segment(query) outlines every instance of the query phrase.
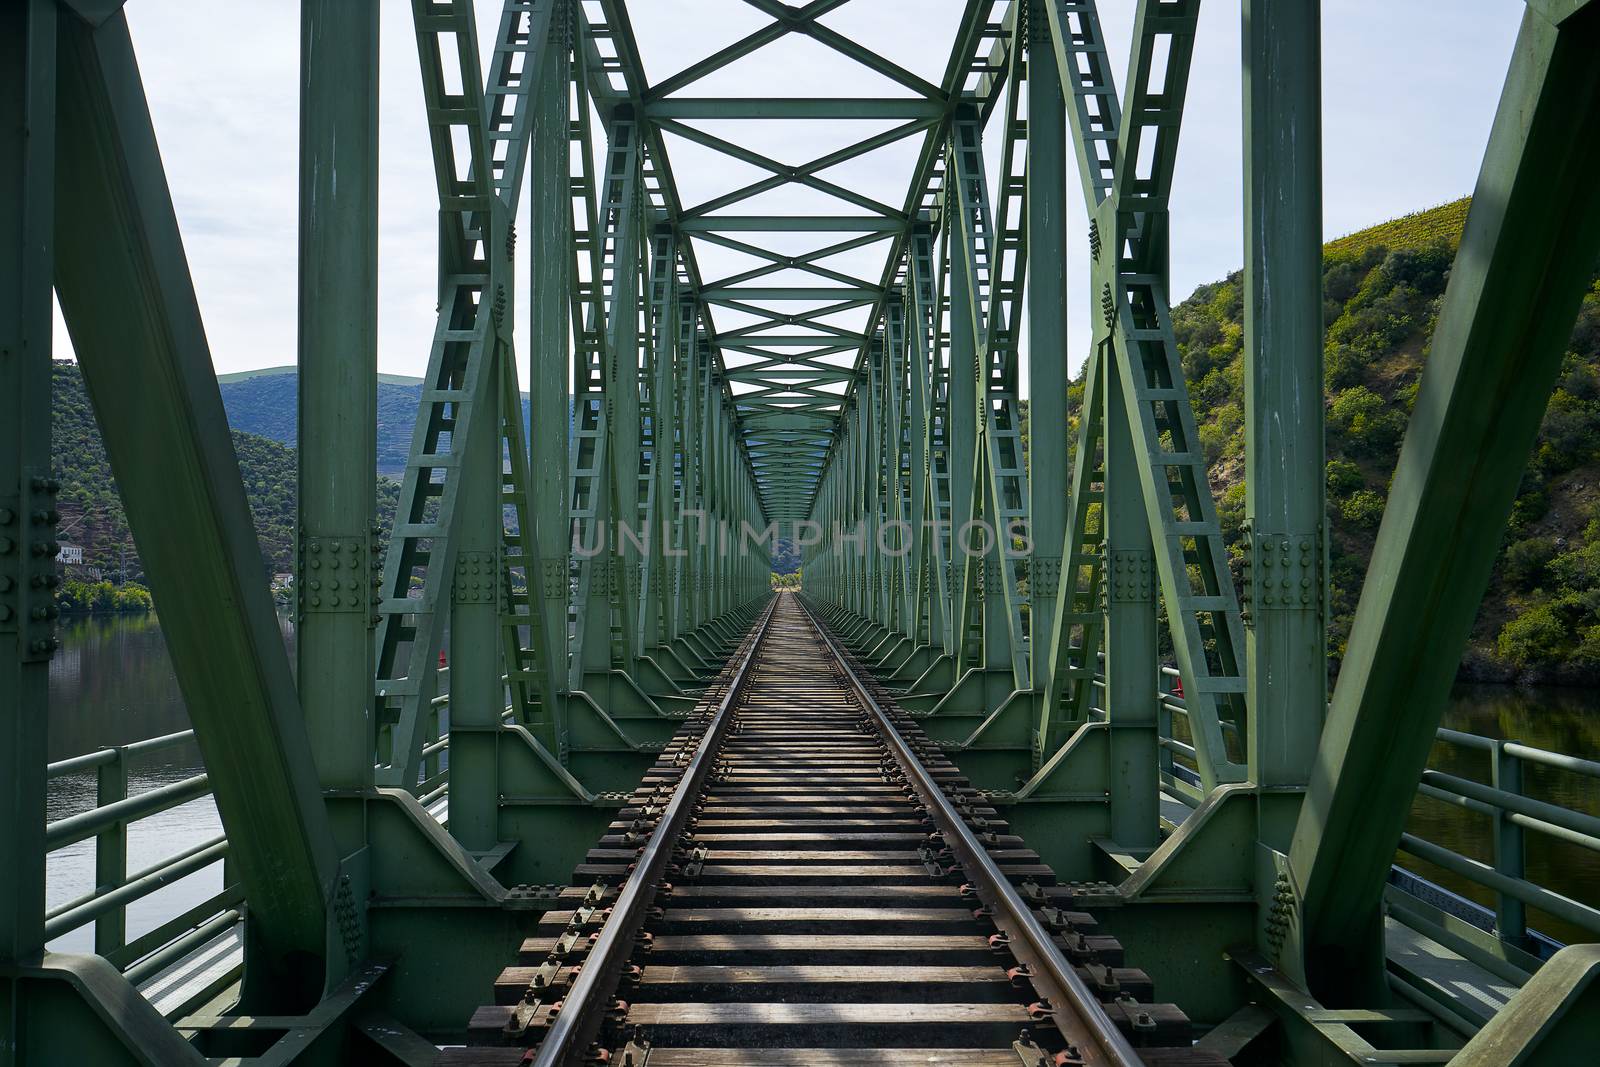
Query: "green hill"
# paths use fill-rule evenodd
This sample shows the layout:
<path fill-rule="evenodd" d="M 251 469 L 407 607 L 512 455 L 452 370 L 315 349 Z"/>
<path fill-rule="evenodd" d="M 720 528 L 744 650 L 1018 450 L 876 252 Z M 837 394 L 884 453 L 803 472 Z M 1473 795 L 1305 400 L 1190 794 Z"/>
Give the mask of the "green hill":
<path fill-rule="evenodd" d="M 124 574 L 132 580 L 142 576 L 122 505 L 79 368 L 72 362 L 56 362 L 53 367 L 54 407 L 52 425 L 52 448 L 57 476 L 62 480 L 60 541 L 83 546 L 86 564 L 100 568 L 109 577 Z M 232 434 L 242 478 L 260 542 L 263 568 L 269 572 L 289 572 L 293 565 L 296 512 L 296 461 L 294 449 L 277 441 L 235 428 Z M 380 519 L 387 528 L 398 499 L 398 485 L 388 478 L 378 478 Z"/>
<path fill-rule="evenodd" d="M 1343 237 L 1324 246 L 1328 465 L 1332 650 L 1342 655 L 1391 479 L 1468 206 L 1465 199 Z M 1463 673 L 1471 678 L 1585 682 L 1600 677 L 1600 283 L 1599 278 L 1585 301 L 1515 506 L 1492 582 L 1476 622 Z M 1238 274 L 1198 289 L 1172 313 L 1225 532 L 1237 566 L 1243 508 L 1242 277 Z"/>

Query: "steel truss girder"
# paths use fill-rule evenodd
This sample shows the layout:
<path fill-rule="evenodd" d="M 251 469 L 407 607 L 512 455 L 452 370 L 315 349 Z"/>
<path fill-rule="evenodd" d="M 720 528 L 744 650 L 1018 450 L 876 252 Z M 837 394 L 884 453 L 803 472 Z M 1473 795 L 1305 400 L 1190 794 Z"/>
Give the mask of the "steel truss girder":
<path fill-rule="evenodd" d="M 1105 395 L 1102 402 L 1126 408 L 1160 579 L 1203 786 L 1243 780 L 1247 767 L 1232 757 L 1223 732 L 1224 707 L 1238 729 L 1244 726 L 1243 628 L 1174 337 L 1166 288 L 1166 209 L 1199 3 L 1139 4 L 1129 65 L 1130 106 L 1121 108 L 1106 58 L 1096 7 L 1092 0 L 1051 0 L 1046 9 L 1063 95 L 1073 104 L 1067 109 L 1089 213 L 1094 227 L 1096 296 L 1103 312 L 1085 381 L 1105 373 L 1097 361 L 1115 359 L 1121 396 Z M 1098 625 L 1084 617 L 1082 593 L 1098 584 L 1100 563 L 1087 561 L 1085 548 L 1104 538 L 1104 530 L 1092 524 L 1091 489 L 1075 484 L 1071 525 L 1062 551 L 1064 588 L 1055 610 L 1053 691 L 1047 691 L 1041 724 L 1042 744 L 1052 744 L 1060 735 L 1051 724 L 1083 721 L 1087 693 L 1083 671 L 1097 667 L 1098 647 L 1069 651 L 1074 633 L 1085 642 L 1099 638 Z M 1098 439 L 1080 434 L 1076 466 L 1090 477 Z M 1095 419 L 1084 414 L 1083 431 L 1096 430 Z M 1165 66 L 1154 70 L 1164 40 Z M 1144 139 L 1153 138 L 1151 152 L 1140 154 Z"/>
<path fill-rule="evenodd" d="M 509 219 L 513 210 L 496 190 L 500 186 L 515 200 L 533 121 L 521 80 L 536 84 L 556 1 L 546 0 L 529 8 L 525 33 L 521 11 L 506 10 L 487 88 L 478 61 L 474 8 L 464 0 L 446 6 L 415 0 L 413 12 L 440 206 L 440 311 L 380 589 L 375 690 L 380 727 L 390 727 L 376 777 L 379 784 L 416 789 L 431 704 L 437 688 L 437 659 L 446 620 L 443 601 L 456 579 L 462 515 L 457 503 L 464 481 L 494 476 L 467 470 L 467 457 L 487 453 L 474 434 L 489 435 L 494 455 L 507 454 L 510 470 L 497 461 L 495 502 L 513 504 L 520 531 L 487 568 L 496 603 L 511 592 L 518 571 L 523 592 L 503 623 L 509 630 L 526 620 L 534 635 L 534 649 L 525 654 L 518 637 L 506 634 L 513 686 L 524 708 L 532 704 L 530 690 L 543 690 L 541 704 L 554 704 L 549 668 L 527 659 L 552 644 L 543 637 L 545 617 L 528 607 L 528 577 L 543 573 L 533 525 L 526 510 L 527 450 L 522 442 L 520 401 L 509 429 L 501 398 L 519 396 L 510 346 L 511 254 Z M 453 40 L 462 92 L 451 93 L 441 48 Z M 467 147 L 467 160 L 456 159 L 456 131 Z M 420 581 L 420 599 L 409 595 Z"/>
<path fill-rule="evenodd" d="M 69 16 L 59 22 L 58 128 L 56 187 L 56 290 L 154 596 L 163 613 L 163 631 L 230 843 L 230 858 L 251 901 L 253 952 L 247 994 L 290 1009 L 314 1002 L 324 989 L 329 910 L 339 875 L 339 863 L 288 661 L 261 572 L 259 552 L 125 16 L 119 12 L 93 26 Z"/>

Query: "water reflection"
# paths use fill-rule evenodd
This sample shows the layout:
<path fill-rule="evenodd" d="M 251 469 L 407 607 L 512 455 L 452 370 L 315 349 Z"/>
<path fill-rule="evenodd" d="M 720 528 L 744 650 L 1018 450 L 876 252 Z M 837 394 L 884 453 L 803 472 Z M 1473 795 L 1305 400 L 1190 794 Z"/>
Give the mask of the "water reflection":
<path fill-rule="evenodd" d="M 1443 720 L 1444 727 L 1590 759 L 1600 758 L 1600 693 L 1568 688 L 1523 689 L 1495 686 L 1458 687 Z M 1586 904 L 1600 907 L 1600 854 L 1526 830 L 1525 835 L 1525 867 L 1528 880 Z M 1414 804 L 1408 828 L 1413 834 L 1485 863 L 1493 863 L 1491 817 L 1420 795 Z M 1600 817 L 1600 781 L 1555 768 L 1523 764 L 1523 792 L 1530 797 Z M 1434 744 L 1428 765 L 1445 773 L 1489 784 L 1490 754 L 1441 742 Z M 1492 908 L 1492 892 L 1408 855 L 1405 865 L 1454 891 Z M 1564 942 L 1595 941 L 1600 936 L 1528 908 L 1528 925 Z"/>
<path fill-rule="evenodd" d="M 101 748 L 187 730 L 191 726 L 155 615 L 76 618 L 61 625 L 62 647 L 51 661 L 48 759 L 53 762 Z M 223 831 L 213 800 L 207 796 L 129 825 L 127 869 L 135 874 Z M 177 881 L 128 906 L 125 932 L 130 940 L 222 891 L 223 865 L 218 863 Z M 93 838 L 51 853 L 47 866 L 46 906 L 49 910 L 92 891 L 96 882 Z M 130 758 L 127 791 L 132 795 L 191 777 L 204 770 L 197 746 L 189 742 Z M 96 806 L 97 774 L 90 772 L 53 779 L 47 799 L 47 819 L 54 821 Z M 93 951 L 93 924 L 51 941 L 50 948 L 60 951 Z M 286 644 L 292 652 L 292 622 L 280 617 Z"/>

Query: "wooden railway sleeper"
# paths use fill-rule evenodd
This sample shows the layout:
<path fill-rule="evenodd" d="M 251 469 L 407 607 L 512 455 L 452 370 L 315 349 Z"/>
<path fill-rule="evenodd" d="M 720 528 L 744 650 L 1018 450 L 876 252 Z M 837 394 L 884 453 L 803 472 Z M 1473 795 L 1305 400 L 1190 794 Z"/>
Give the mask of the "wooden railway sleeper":
<path fill-rule="evenodd" d="M 961 1012 L 941 1008 L 938 998 L 903 1004 L 827 996 L 828 983 L 866 981 L 875 968 L 823 961 L 888 961 L 941 939 L 928 933 L 856 933 L 839 916 L 899 915 L 924 925 L 936 914 L 956 916 L 977 933 L 994 917 L 966 879 L 967 872 L 907 773 L 884 750 L 840 663 L 817 669 L 815 645 L 790 609 L 773 624 L 783 641 L 755 651 L 752 670 L 758 680 L 723 730 L 722 747 L 701 764 L 706 773 L 655 891 L 604 1021 L 601 1040 L 582 1059 L 646 1067 L 660 1050 L 672 1065 L 695 1062 L 695 1042 L 709 1035 L 728 1048 L 819 1046 L 814 1063 L 827 1061 L 821 1046 L 855 1049 L 866 1036 L 948 1031 Z M 910 752 L 974 840 L 1013 886 L 1081 983 L 1135 1045 L 1187 1044 L 1187 1020 L 1173 1006 L 1144 1003 L 1154 993 L 1144 973 L 1122 967 L 1120 943 L 1096 933 L 1091 915 L 1070 910 L 1078 893 L 1060 885 L 1008 825 L 879 685 L 872 688 Z M 1001 930 L 975 935 L 1002 987 L 1015 990 L 1015 1023 L 998 1045 L 980 1027 L 964 1039 L 987 1066 L 1001 1047 L 1023 1067 L 1092 1063 L 1060 1033 L 1056 1008 Z M 577 874 L 594 877 L 601 904 L 616 880 L 634 871 L 617 853 L 659 819 L 707 724 L 702 714 L 685 726 Z M 759 986 L 781 974 L 825 1011 L 820 1014 L 776 991 L 783 1013 L 763 1012 Z M 519 1045 L 559 1018 L 565 1004 L 538 1008 Z M 541 968 L 507 968 L 495 997 L 527 980 Z M 704 1003 L 678 1003 L 697 983 L 716 994 Z M 929 910 L 943 891 L 964 904 L 960 909 Z M 567 944 L 567 960 L 584 960 L 592 942 Z M 547 935 L 524 942 L 524 957 L 552 944 Z M 817 933 L 784 933 L 829 916 Z M 725 985 L 737 973 L 747 973 L 755 987 Z M 1214 1063 L 1203 1056 L 1174 1060 L 1164 1053 L 1161 1062 Z M 918 871 L 923 890 L 907 880 L 906 869 Z M 955 1006 L 977 1018 L 980 1004 Z M 578 970 L 568 965 L 564 989 Z M 816 964 L 781 965 L 785 958 Z"/>

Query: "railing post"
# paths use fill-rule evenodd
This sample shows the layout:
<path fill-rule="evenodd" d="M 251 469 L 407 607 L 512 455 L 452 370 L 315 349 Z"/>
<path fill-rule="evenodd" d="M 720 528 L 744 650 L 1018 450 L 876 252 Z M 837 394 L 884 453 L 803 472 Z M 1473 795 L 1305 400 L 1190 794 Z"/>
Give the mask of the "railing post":
<path fill-rule="evenodd" d="M 1168 699 L 1172 692 L 1172 687 L 1166 675 L 1158 671 L 1156 678 L 1157 699 L 1157 760 L 1158 784 L 1175 777 L 1173 753 L 1169 747 L 1161 743 L 1163 739 L 1170 740 L 1173 735 L 1173 711 Z"/>
<path fill-rule="evenodd" d="M 1520 880 L 1525 876 L 1524 831 L 1511 821 L 1510 812 L 1500 806 L 1494 817 L 1493 839 L 1495 868 L 1498 873 Z M 1520 945 L 1525 939 L 1527 930 L 1525 904 L 1521 901 L 1504 893 L 1496 892 L 1496 933 L 1500 940 Z M 1523 768 L 1521 760 L 1505 751 L 1506 741 L 1495 741 L 1491 750 L 1491 784 L 1496 788 L 1519 795 L 1523 793 Z"/>
<path fill-rule="evenodd" d="M 95 883 L 98 892 L 106 892 L 122 886 L 126 880 L 128 823 L 119 819 L 95 836 Z M 97 807 L 103 807 L 126 798 L 128 781 L 126 749 L 119 746 L 114 749 L 114 760 L 97 768 Z M 95 953 L 107 955 L 126 944 L 126 907 L 118 906 L 107 911 L 95 920 Z"/>

